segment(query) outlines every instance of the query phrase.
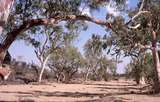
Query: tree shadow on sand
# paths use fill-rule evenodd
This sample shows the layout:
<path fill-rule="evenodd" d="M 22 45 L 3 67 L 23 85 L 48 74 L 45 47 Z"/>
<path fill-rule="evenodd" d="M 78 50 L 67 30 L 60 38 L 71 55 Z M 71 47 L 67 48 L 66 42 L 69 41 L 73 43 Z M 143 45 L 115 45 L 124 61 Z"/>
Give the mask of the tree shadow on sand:
<path fill-rule="evenodd" d="M 134 94 L 151 95 L 149 94 L 151 94 L 149 88 L 151 88 L 150 85 L 138 85 L 132 82 L 133 83 L 129 82 L 119 82 L 118 84 L 118 81 L 115 85 L 115 83 L 111 84 L 107 83 L 102 84 L 100 83 L 92 83 L 94 84 L 90 83 L 84 85 L 94 85 L 95 87 L 93 88 L 96 88 L 100 90 L 101 91 L 115 90 L 119 90 L 122 91 L 123 94 L 123 91 L 127 91 L 127 93 Z"/>
<path fill-rule="evenodd" d="M 51 92 L 45 91 L 41 91 L 33 90 L 29 92 L 25 92 L 17 91 L 13 92 L 9 91 L 0 91 L 0 93 L 11 93 L 15 94 L 16 97 L 31 98 L 35 97 L 36 98 L 41 97 L 39 96 L 50 97 L 55 97 L 62 98 L 60 97 L 67 98 L 88 98 L 93 100 L 86 100 L 83 102 L 129 102 L 130 99 L 128 99 L 121 97 L 116 97 L 119 95 L 125 95 L 136 94 L 145 95 L 149 93 L 145 92 L 142 92 L 142 91 L 144 87 L 139 87 L 135 86 L 135 84 L 124 85 L 120 84 L 116 85 L 108 84 L 89 84 L 91 85 L 95 85 L 94 88 L 101 91 L 101 93 L 85 92 L 69 92 L 63 91 L 65 92 L 59 91 L 55 91 Z M 110 90 L 119 90 L 121 91 L 117 91 L 113 92 Z M 103 98 L 106 101 L 102 101 Z M 24 101 L 19 101 L 22 102 L 26 102 Z M 55 100 L 54 100 L 55 102 L 57 101 Z M 78 102 L 77 100 L 76 102 Z M 80 102 L 82 102 L 81 100 Z"/>
<path fill-rule="evenodd" d="M 24 92 L 17 91 L 17 92 L 1 91 L 0 93 L 15 93 L 17 97 L 21 97 L 25 99 L 26 98 L 38 97 L 37 98 L 40 96 L 51 97 L 58 97 L 73 98 L 80 98 L 87 97 L 93 100 L 86 100 L 83 102 L 98 102 L 96 101 L 101 102 L 127 102 L 130 100 L 125 98 L 119 97 L 118 98 L 113 96 L 118 95 L 124 95 L 133 94 L 128 92 L 118 93 L 93 93 L 77 92 L 62 92 L 58 91 L 54 92 L 40 91 Z M 102 98 L 105 98 L 105 101 L 101 101 Z M 95 97 L 98 97 L 98 99 L 93 98 Z M 23 102 L 22 100 L 21 102 Z M 78 102 L 77 100 L 76 102 Z M 80 102 L 82 102 L 81 100 Z"/>

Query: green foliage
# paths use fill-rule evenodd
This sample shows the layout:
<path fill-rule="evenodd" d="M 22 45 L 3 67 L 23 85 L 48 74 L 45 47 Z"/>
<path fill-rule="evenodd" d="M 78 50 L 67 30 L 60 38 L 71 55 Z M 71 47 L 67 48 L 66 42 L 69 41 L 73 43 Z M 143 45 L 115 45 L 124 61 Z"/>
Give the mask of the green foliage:
<path fill-rule="evenodd" d="M 82 56 L 78 50 L 78 49 L 72 46 L 68 46 L 64 49 L 61 49 L 56 52 L 53 53 L 51 59 L 49 61 L 49 67 L 53 70 L 55 75 L 56 75 L 57 79 L 57 81 L 62 80 L 60 81 L 66 82 L 68 83 L 71 79 L 75 73 L 77 73 L 80 68 L 84 65 L 84 60 Z M 62 78 L 60 77 L 63 76 Z"/>
<path fill-rule="evenodd" d="M 95 56 L 98 57 L 102 55 L 102 50 L 103 42 L 101 40 L 100 36 L 98 35 L 93 34 L 91 39 L 88 40 L 84 46 L 85 53 L 86 57 L 91 57 Z"/>
<path fill-rule="evenodd" d="M 116 66 L 116 62 L 113 60 L 106 59 L 108 58 L 105 56 L 101 58 L 99 62 L 99 66 L 100 66 L 98 70 L 98 75 L 103 79 L 106 81 L 110 79 L 112 79 L 110 78 L 116 74 L 116 68 L 117 70 Z"/>
<path fill-rule="evenodd" d="M 149 0 L 147 2 L 146 0 L 144 6 L 145 4 L 143 11 L 147 10 L 152 14 L 143 14 L 137 17 L 129 26 L 134 26 L 138 24 L 142 25 L 136 29 L 132 29 L 127 26 L 129 25 L 126 25 L 126 18 L 122 16 L 112 17 L 114 16 L 107 16 L 108 18 L 112 23 L 112 32 L 110 29 L 106 29 L 107 33 L 108 32 L 103 38 L 107 40 L 106 41 L 103 47 L 103 48 L 107 49 L 108 47 L 111 48 L 107 51 L 111 53 L 111 55 L 121 55 L 128 56 L 137 57 L 142 53 L 146 51 L 146 49 L 142 49 L 136 44 L 147 45 L 151 45 L 152 40 L 151 37 L 151 29 L 149 26 L 151 20 L 154 29 L 155 29 L 156 32 L 159 32 L 160 19 L 159 18 L 159 10 L 160 6 L 159 5 L 158 0 L 153 1 Z M 136 7 L 135 9 L 132 9 L 127 12 L 130 20 L 138 11 Z M 137 4 L 139 5 L 142 3 L 140 2 Z M 158 34 L 158 39 L 156 40 L 159 40 L 159 36 Z M 111 52 L 109 51 L 112 50 Z"/>
<path fill-rule="evenodd" d="M 90 68 L 91 71 L 90 75 L 91 79 L 96 80 L 103 80 L 107 81 L 111 76 L 116 74 L 116 62 L 115 60 L 111 60 L 107 58 L 104 54 L 103 48 L 102 48 L 104 45 L 103 41 L 101 37 L 101 36 L 93 34 L 91 39 L 89 39 L 86 43 L 84 47 L 85 55 L 87 62 L 87 64 L 86 64 L 88 68 Z"/>
<path fill-rule="evenodd" d="M 129 76 L 127 77 L 134 78 L 138 85 L 140 81 L 143 76 L 145 78 L 145 82 L 149 84 L 153 84 L 154 74 L 152 67 L 153 67 L 153 62 L 152 57 L 150 53 L 146 53 L 145 55 L 133 60 L 128 66 L 126 70 L 126 74 Z"/>
<path fill-rule="evenodd" d="M 103 6 L 104 7 L 110 0 L 105 1 L 105 0 L 62 0 L 19 0 L 15 0 L 8 22 L 8 23 L 6 26 L 7 31 L 9 32 L 23 24 L 23 22 L 28 20 L 31 19 L 45 18 L 49 18 L 53 16 L 63 16 L 71 14 L 77 15 L 81 14 L 80 8 L 84 5 L 91 10 L 97 10 L 101 7 Z M 45 31 L 48 30 L 50 30 L 47 32 L 51 32 L 54 31 L 58 33 L 59 29 L 57 32 L 56 29 L 58 28 L 62 28 L 61 31 L 62 34 L 66 34 L 67 38 L 73 39 L 74 36 L 78 36 L 81 30 L 86 30 L 87 28 L 87 26 L 84 21 L 68 21 L 63 24 L 57 25 L 56 26 L 56 27 L 52 25 L 48 25 L 47 28 L 43 26 L 37 26 L 30 29 L 26 32 L 22 32 L 23 34 L 24 35 L 21 34 L 18 39 L 22 39 L 26 41 L 27 43 L 31 43 L 33 46 L 37 47 L 41 45 L 41 42 L 37 40 L 37 37 L 42 34 L 46 34 Z M 120 4 L 126 0 L 117 0 L 119 1 L 115 1 L 115 3 Z M 67 43 L 70 43 L 69 39 Z M 66 39 L 66 37 L 63 38 Z"/>
<path fill-rule="evenodd" d="M 43 7 L 47 10 L 46 11 L 45 13 L 50 17 L 54 16 L 56 14 L 65 15 L 72 14 L 76 14 L 74 13 L 78 14 L 78 12 L 79 14 L 78 9 L 81 3 L 81 0 L 75 0 L 77 1 L 73 0 L 49 0 L 45 3 L 44 4 L 45 6 Z"/>
<path fill-rule="evenodd" d="M 7 32 L 9 32 L 16 28 L 19 28 L 20 24 L 21 25 L 26 21 L 30 19 L 49 18 L 53 16 L 57 16 L 60 15 L 64 16 L 69 14 L 73 14 L 76 15 L 80 14 L 79 8 L 81 4 L 84 1 L 78 0 L 45 0 L 47 1 L 41 0 L 15 0 L 10 16 L 8 20 L 8 25 L 7 23 L 6 28 Z M 65 22 L 62 24 L 57 25 L 37 26 L 33 27 L 29 29 L 25 32 L 19 36 L 18 35 L 18 40 L 21 39 L 26 41 L 28 43 L 26 44 L 31 44 L 35 47 L 37 47 L 41 45 L 43 38 L 42 34 L 47 34 L 46 32 L 50 33 L 50 35 L 53 36 L 51 33 L 58 33 L 58 35 L 63 36 L 63 38 L 68 40 L 67 44 L 68 43 L 71 43 L 75 37 L 77 37 L 81 30 L 86 30 L 87 28 L 85 22 L 81 21 L 67 21 L 69 22 Z M 41 40 L 38 39 L 40 38 Z M 70 37 L 70 41 L 69 39 Z"/>

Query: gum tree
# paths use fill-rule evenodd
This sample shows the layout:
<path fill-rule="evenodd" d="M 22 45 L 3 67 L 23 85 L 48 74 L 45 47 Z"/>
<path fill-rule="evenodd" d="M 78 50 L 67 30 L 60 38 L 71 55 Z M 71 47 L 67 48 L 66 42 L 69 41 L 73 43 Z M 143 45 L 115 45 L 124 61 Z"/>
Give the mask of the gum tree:
<path fill-rule="evenodd" d="M 127 55 L 136 56 L 145 49 L 151 49 L 153 57 L 155 78 L 154 79 L 154 88 L 155 92 L 160 92 L 159 79 L 160 74 L 159 62 L 159 58 L 157 48 L 158 37 L 159 27 L 159 10 L 159 0 L 138 0 L 138 5 L 135 9 L 131 10 L 126 10 L 125 5 L 126 0 L 69 0 L 33 0 L 35 1 L 29 0 L 15 0 L 13 8 L 11 12 L 9 21 L 6 27 L 7 33 L 4 33 L 5 36 L 1 46 L 0 47 L 0 56 L 9 48 L 13 41 L 15 41 L 20 35 L 30 31 L 38 31 L 41 26 L 51 25 L 54 29 L 54 26 L 61 23 L 62 21 L 74 23 L 77 21 L 88 21 L 107 28 L 106 30 L 109 34 L 109 39 L 113 38 L 114 40 L 110 42 L 108 41 L 112 45 L 113 50 L 117 53 L 124 53 L 126 57 Z M 99 7 L 105 7 L 108 2 L 112 1 L 115 7 L 121 11 L 123 11 L 129 14 L 129 21 L 125 22 L 125 17 L 121 16 L 115 17 L 107 13 L 106 20 L 98 19 L 92 16 L 84 15 L 82 13 L 79 9 L 83 4 L 87 7 L 93 10 L 101 9 Z M 29 33 L 28 35 L 34 33 Z M 3 59 L 1 57 L 1 62 Z"/>
<path fill-rule="evenodd" d="M 135 58 L 139 56 L 145 52 L 150 50 L 152 54 L 153 60 L 153 66 L 154 64 L 153 70 L 154 74 L 153 83 L 154 81 L 153 88 L 155 92 L 155 93 L 159 93 L 160 89 L 160 74 L 159 59 L 158 50 L 159 36 L 158 34 L 160 29 L 159 28 L 160 21 L 159 14 L 159 4 L 160 2 L 157 0 L 154 1 L 150 0 L 140 0 L 138 3 L 137 7 L 132 10 L 129 10 L 128 14 L 130 18 L 127 22 L 123 16 L 113 17 L 108 17 L 113 20 L 112 27 L 114 27 L 111 32 L 109 36 L 105 36 L 106 40 L 106 45 L 110 46 L 111 44 L 111 49 L 114 54 L 119 55 L 130 56 Z"/>

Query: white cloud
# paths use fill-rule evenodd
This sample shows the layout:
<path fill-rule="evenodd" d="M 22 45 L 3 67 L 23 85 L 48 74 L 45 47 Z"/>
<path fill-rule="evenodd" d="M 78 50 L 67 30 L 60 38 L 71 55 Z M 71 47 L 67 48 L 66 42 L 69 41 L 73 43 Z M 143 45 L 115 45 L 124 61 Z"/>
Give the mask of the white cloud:
<path fill-rule="evenodd" d="M 114 16 L 119 16 L 120 15 L 120 11 L 118 11 L 116 7 L 114 2 L 110 2 L 110 3 L 106 5 L 106 7 L 107 13 L 112 14 Z"/>
<path fill-rule="evenodd" d="M 107 12 L 107 13 L 112 14 L 114 16 L 119 16 L 120 14 L 120 12 L 116 10 L 116 9 L 108 5 L 106 6 Z"/>
<path fill-rule="evenodd" d="M 87 8 L 80 7 L 79 9 L 82 13 L 82 15 L 86 15 L 91 16 L 90 10 L 87 6 Z"/>
<path fill-rule="evenodd" d="M 126 0 L 126 5 L 129 5 L 130 1 L 128 0 Z"/>

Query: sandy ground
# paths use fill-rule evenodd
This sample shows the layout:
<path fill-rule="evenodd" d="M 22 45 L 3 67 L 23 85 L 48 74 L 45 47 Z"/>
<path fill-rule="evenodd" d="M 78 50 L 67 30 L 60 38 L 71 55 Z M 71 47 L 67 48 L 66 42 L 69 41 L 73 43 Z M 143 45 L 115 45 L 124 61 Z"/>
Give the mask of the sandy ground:
<path fill-rule="evenodd" d="M 160 102 L 160 95 L 155 95 L 139 94 L 142 90 L 141 91 L 142 86 L 135 86 L 134 83 L 130 82 L 122 81 L 116 81 L 106 82 L 100 81 L 102 82 L 89 82 L 82 84 L 64 84 L 50 83 L 43 85 L 1 85 L 0 88 L 0 102 L 9 102 L 7 101 L 16 102 Z"/>

